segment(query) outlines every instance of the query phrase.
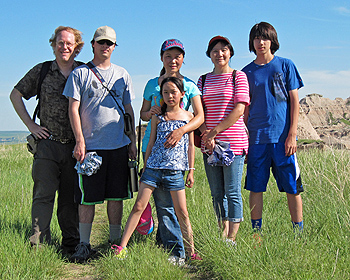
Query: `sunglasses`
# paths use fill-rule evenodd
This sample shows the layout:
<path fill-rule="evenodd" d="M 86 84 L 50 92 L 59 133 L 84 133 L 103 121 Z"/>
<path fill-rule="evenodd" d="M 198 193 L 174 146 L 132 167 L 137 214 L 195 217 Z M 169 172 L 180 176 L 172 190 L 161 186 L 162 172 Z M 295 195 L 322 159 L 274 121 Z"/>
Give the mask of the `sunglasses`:
<path fill-rule="evenodd" d="M 106 43 L 108 46 L 111 46 L 115 44 L 115 43 L 112 42 L 108 40 L 103 39 L 105 40 L 101 40 L 97 41 L 98 44 L 103 45 Z"/>

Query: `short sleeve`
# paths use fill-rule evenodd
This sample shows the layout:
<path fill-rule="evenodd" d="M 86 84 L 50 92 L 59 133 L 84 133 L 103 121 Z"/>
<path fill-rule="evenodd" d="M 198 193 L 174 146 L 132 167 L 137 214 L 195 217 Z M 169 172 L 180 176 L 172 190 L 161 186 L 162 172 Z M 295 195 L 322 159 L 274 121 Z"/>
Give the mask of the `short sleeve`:
<path fill-rule="evenodd" d="M 143 98 L 148 101 L 152 101 L 153 95 L 156 90 L 156 88 L 158 85 L 158 77 L 153 79 L 152 79 L 148 81 L 145 87 L 143 95 Z"/>
<path fill-rule="evenodd" d="M 188 94 L 188 98 L 191 99 L 196 96 L 199 95 L 201 95 L 201 93 L 195 83 L 191 80 L 185 77 L 184 79 L 185 81 L 185 90 Z"/>
<path fill-rule="evenodd" d="M 17 90 L 21 93 L 26 100 L 30 100 L 29 99 L 37 94 L 37 89 L 40 72 L 42 67 L 43 63 L 40 63 L 28 71 L 25 75 L 14 87 Z"/>
<path fill-rule="evenodd" d="M 132 100 L 135 99 L 135 95 L 133 86 L 131 76 L 126 72 L 124 76 L 126 86 L 124 91 L 123 98 L 123 105 L 127 105 L 131 103 Z"/>
<path fill-rule="evenodd" d="M 246 105 L 250 105 L 249 86 L 246 74 L 245 73 L 241 71 L 237 71 L 236 73 L 235 86 L 234 103 L 238 103 L 238 102 L 242 103 L 246 103 Z"/>
<path fill-rule="evenodd" d="M 82 100 L 81 99 L 81 79 L 79 78 L 80 74 L 78 73 L 82 71 L 82 67 L 86 67 L 88 66 L 83 66 L 77 68 L 72 71 L 67 80 L 64 90 L 62 94 L 68 98 L 70 97 L 78 101 Z"/>
<path fill-rule="evenodd" d="M 299 73 L 295 65 L 291 60 L 287 59 L 286 60 L 286 67 L 285 71 L 286 83 L 286 87 L 288 91 L 296 89 L 299 89 L 304 86 L 303 82 Z"/>

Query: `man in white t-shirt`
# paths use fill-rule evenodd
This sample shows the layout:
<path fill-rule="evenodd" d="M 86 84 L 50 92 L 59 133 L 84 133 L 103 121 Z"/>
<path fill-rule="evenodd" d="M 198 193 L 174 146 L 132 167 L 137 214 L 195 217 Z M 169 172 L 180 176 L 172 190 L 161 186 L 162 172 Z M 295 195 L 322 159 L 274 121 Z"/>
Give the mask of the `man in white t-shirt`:
<path fill-rule="evenodd" d="M 85 262 L 91 255 L 90 237 L 92 224 L 96 205 L 108 200 L 107 211 L 110 227 L 110 242 L 114 242 L 120 238 L 123 200 L 131 198 L 131 192 L 128 187 L 128 159 L 136 159 L 136 141 L 134 125 L 134 114 L 131 101 L 135 97 L 130 76 L 124 68 L 111 63 L 111 57 L 116 45 L 116 32 L 110 27 L 104 26 L 97 29 L 91 42 L 93 50 L 94 57 L 90 64 L 79 67 L 69 77 L 63 95 L 69 98 L 69 115 L 76 142 L 74 149 L 74 157 L 82 164 L 88 152 L 95 152 L 102 157 L 102 163 L 99 170 L 91 176 L 78 174 L 75 189 L 75 198 L 79 205 L 79 222 L 80 242 L 71 258 L 75 262 Z M 124 113 L 129 113 L 132 118 L 132 134 L 128 136 L 124 133 Z"/>

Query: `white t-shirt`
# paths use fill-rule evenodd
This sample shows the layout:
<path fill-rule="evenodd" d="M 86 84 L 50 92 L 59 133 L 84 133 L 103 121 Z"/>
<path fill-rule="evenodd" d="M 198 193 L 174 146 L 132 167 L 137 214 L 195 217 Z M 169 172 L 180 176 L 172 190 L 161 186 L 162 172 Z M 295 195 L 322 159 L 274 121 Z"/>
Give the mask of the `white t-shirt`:
<path fill-rule="evenodd" d="M 67 97 L 71 97 L 80 102 L 80 106 L 79 111 L 81 119 L 82 130 L 87 150 L 109 150 L 121 148 L 129 144 L 131 140 L 124 134 L 124 120 L 123 115 L 112 96 L 112 92 L 108 92 L 87 65 L 84 65 L 75 69 L 70 75 L 68 79 L 64 90 L 63 95 Z M 123 68 L 112 63 L 108 70 L 97 68 L 98 71 L 102 76 L 108 88 L 116 92 L 114 96 L 120 106 L 124 110 L 124 106 L 131 103 L 131 100 L 135 98 L 131 78 L 127 71 Z"/>

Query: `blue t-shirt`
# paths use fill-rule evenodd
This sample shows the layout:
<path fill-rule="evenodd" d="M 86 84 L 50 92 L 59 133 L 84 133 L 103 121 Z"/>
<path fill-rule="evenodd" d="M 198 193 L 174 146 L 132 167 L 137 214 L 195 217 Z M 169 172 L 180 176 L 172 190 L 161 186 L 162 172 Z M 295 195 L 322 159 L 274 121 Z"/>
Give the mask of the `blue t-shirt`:
<path fill-rule="evenodd" d="M 274 56 L 273 60 L 265 65 L 258 65 L 252 62 L 241 70 L 246 73 L 249 83 L 250 95 L 251 101 L 247 126 L 249 131 L 249 144 L 262 144 L 284 142 L 287 138 L 290 126 L 290 112 L 289 91 L 301 88 L 303 83 L 295 65 L 291 60 L 285 58 Z"/>
<path fill-rule="evenodd" d="M 146 101 L 151 101 L 151 106 L 157 105 L 160 106 L 164 103 L 160 92 L 160 87 L 158 83 L 159 76 L 148 81 L 145 87 L 143 96 Z M 181 106 L 184 110 L 188 110 L 191 104 L 191 100 L 193 97 L 201 94 L 195 83 L 185 76 L 183 80 L 185 93 Z M 151 129 L 151 122 L 149 122 L 146 129 L 144 137 L 142 143 L 142 152 L 146 152 L 147 146 L 149 141 Z"/>

